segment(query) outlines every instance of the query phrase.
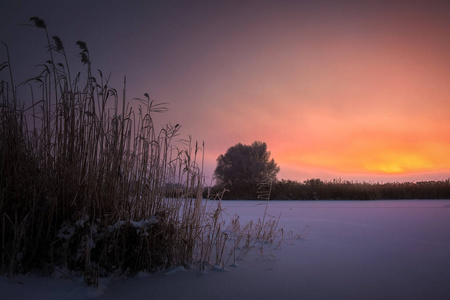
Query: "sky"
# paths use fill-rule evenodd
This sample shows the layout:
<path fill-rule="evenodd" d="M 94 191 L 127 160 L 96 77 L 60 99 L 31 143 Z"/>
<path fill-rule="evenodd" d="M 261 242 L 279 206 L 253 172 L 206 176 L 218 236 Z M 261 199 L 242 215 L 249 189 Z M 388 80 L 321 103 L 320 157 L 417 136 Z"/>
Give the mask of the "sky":
<path fill-rule="evenodd" d="M 399 181 L 443 180 L 450 178 L 450 34 L 450 3 L 446 1 L 229 1 L 114 1 L 44 1 L 4 0 L 0 5 L 0 40 L 8 44 L 15 83 L 37 75 L 37 66 L 46 60 L 44 32 L 30 26 L 29 18 L 35 16 L 45 19 L 50 34 L 61 37 L 71 61 L 72 74 L 83 69 L 78 56 L 77 40 L 87 42 L 94 70 L 101 69 L 104 74 L 111 74 L 110 84 L 120 90 L 125 75 L 127 79 L 127 94 L 130 99 L 148 93 L 156 102 L 168 103 L 169 112 L 154 117 L 157 122 L 182 125 L 180 134 L 205 143 L 205 173 L 207 183 L 212 179 L 218 156 L 237 143 L 250 144 L 255 141 L 264 141 L 281 170 L 277 178 L 302 181 L 311 178 L 390 182 Z M 6 61 L 6 51 L 0 47 L 0 62 Z M 2 71 L 0 80 L 7 75 Z"/>

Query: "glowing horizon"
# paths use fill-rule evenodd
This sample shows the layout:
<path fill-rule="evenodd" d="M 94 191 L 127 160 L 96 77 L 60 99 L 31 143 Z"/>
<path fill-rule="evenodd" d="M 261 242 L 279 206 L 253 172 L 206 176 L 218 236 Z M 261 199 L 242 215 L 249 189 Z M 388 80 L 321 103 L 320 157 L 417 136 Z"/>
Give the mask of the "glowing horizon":
<path fill-rule="evenodd" d="M 353 1 L 327 2 L 280 0 L 276 4 L 263 1 L 215 1 L 211 3 L 174 1 L 170 3 L 154 1 L 127 6 L 127 14 L 122 14 L 122 5 L 109 5 L 110 14 L 104 14 L 102 5 L 89 2 L 89 14 L 82 10 L 83 5 L 68 4 L 66 9 L 55 6 L 52 13 L 45 6 L 30 3 L 29 7 L 10 9 L 12 23 L 1 28 L 15 28 L 0 38 L 8 43 L 14 56 L 24 52 L 25 59 L 30 59 L 27 41 L 33 38 L 28 28 L 17 26 L 35 14 L 44 18 L 53 34 L 69 39 L 86 40 L 93 60 L 104 73 L 113 72 L 111 82 L 121 86 L 123 75 L 127 75 L 127 94 L 131 98 L 148 93 L 159 102 L 170 102 L 168 115 L 154 119 L 182 125 L 181 135 L 192 135 L 193 139 L 205 142 L 205 170 L 207 181 L 211 179 L 218 156 L 237 143 L 251 144 L 254 140 L 265 142 L 281 169 L 279 178 L 301 181 L 311 177 L 327 179 L 331 178 L 396 180 L 446 179 L 450 177 L 450 85 L 447 80 L 450 76 L 450 41 L 448 33 L 450 26 L 450 3 L 443 1 L 388 2 L 378 1 L 361 3 Z M 114 22 L 101 15 L 121 15 L 122 22 Z M 91 19 L 96 19 L 95 30 L 85 30 Z M 73 27 L 59 26 L 62 19 Z M 73 11 L 69 16 L 66 11 L 70 5 Z M 40 58 L 29 65 L 43 63 Z M 83 14 L 85 19 L 74 17 Z M 75 52 L 68 56 L 77 58 Z M 14 49 L 15 44 L 24 43 Z"/>
<path fill-rule="evenodd" d="M 273 44 L 257 41 L 252 49 L 258 49 L 255 55 L 249 54 L 244 58 L 240 54 L 238 60 L 229 60 L 212 90 L 205 92 L 218 107 L 213 108 L 211 123 L 218 123 L 223 125 L 210 125 L 220 137 L 207 136 L 216 154 L 224 153 L 228 148 L 239 142 L 249 144 L 255 140 L 265 141 L 275 160 L 281 168 L 280 178 L 305 180 L 305 171 L 314 169 L 318 177 L 327 177 L 384 178 L 390 180 L 400 178 L 426 178 L 447 179 L 450 175 L 450 126 L 447 115 L 450 110 L 450 89 L 445 79 L 450 77 L 450 65 L 444 50 L 449 48 L 449 42 L 440 38 L 445 34 L 440 20 L 431 20 L 427 11 L 418 19 L 402 17 L 402 12 L 393 10 L 385 15 L 375 13 L 368 19 L 361 19 L 357 16 L 346 23 L 334 15 L 327 15 L 329 24 L 311 21 L 302 27 L 271 36 L 271 29 L 265 28 L 264 39 L 277 41 Z M 296 35 L 307 36 L 308 43 L 304 43 Z M 421 14 L 413 6 L 408 13 Z M 382 16 L 385 23 L 376 26 Z M 238 43 L 244 40 L 235 37 L 234 42 Z M 251 32 L 257 36 L 257 29 Z M 284 167 L 291 171 L 283 172 Z M 223 140 L 231 141 L 225 145 Z M 220 151 L 216 143 L 222 146 Z"/>

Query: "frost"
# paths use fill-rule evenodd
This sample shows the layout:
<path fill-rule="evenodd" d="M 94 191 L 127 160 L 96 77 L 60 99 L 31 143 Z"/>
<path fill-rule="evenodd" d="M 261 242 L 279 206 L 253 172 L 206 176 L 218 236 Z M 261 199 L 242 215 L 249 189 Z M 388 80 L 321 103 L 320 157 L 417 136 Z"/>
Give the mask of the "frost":
<path fill-rule="evenodd" d="M 156 216 L 152 216 L 152 217 L 147 219 L 143 219 L 138 221 L 131 220 L 129 223 L 132 227 L 136 229 L 136 233 L 141 236 L 146 236 L 144 237 L 150 236 L 148 230 L 150 227 L 158 222 L 158 220 Z M 125 221 L 120 220 L 110 226 L 108 226 L 108 232 L 110 233 L 115 231 L 126 225 L 128 223 Z"/>
<path fill-rule="evenodd" d="M 120 220 L 118 221 L 111 226 L 108 226 L 108 231 L 111 232 L 118 229 L 127 223 L 124 221 L 120 221 Z"/>
<path fill-rule="evenodd" d="M 221 272 L 225 272 L 229 270 L 224 267 L 225 266 L 216 265 L 212 265 L 213 269 L 213 270 Z"/>
<path fill-rule="evenodd" d="M 158 222 L 157 218 L 154 216 L 148 219 L 144 219 L 139 221 L 130 221 L 130 223 L 135 229 L 136 227 L 136 233 L 141 235 L 142 236 L 149 236 L 149 233 L 145 230 Z"/>
<path fill-rule="evenodd" d="M 87 241 L 87 246 L 92 249 L 96 247 L 95 241 L 94 241 L 92 237 L 90 237 Z"/>
<path fill-rule="evenodd" d="M 84 227 L 85 222 L 89 220 L 89 216 L 85 216 L 81 219 L 76 221 L 75 224 L 78 227 Z"/>
<path fill-rule="evenodd" d="M 63 239 L 67 241 L 71 239 L 75 232 L 75 227 L 69 223 L 68 222 L 64 222 L 61 229 L 58 231 L 57 236 L 59 239 Z"/>
<path fill-rule="evenodd" d="M 152 225 L 157 223 L 157 218 L 155 217 L 151 217 L 153 218 L 141 220 L 136 222 L 134 221 L 132 221 L 130 222 L 133 227 L 137 228 L 141 228 L 148 225 Z"/>
<path fill-rule="evenodd" d="M 165 275 L 170 275 L 180 272 L 184 271 L 186 269 L 182 266 L 178 266 L 178 267 L 173 268 L 168 271 L 163 274 Z"/>

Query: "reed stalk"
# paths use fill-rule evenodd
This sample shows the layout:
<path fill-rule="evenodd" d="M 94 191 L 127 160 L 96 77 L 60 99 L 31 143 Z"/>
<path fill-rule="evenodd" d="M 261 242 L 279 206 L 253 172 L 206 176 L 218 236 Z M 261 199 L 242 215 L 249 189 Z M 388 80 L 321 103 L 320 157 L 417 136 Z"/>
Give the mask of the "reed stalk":
<path fill-rule="evenodd" d="M 45 21 L 35 17 L 30 19 L 37 27 L 45 30 L 49 58 L 38 75 L 17 86 L 13 83 L 13 74 L 8 50 L 6 61 L 0 65 L 0 71 L 9 70 L 9 80 L 0 80 L 0 167 L 1 259 L 0 272 L 12 275 L 38 269 L 49 275 L 62 267 L 83 274 L 87 284 L 97 285 L 99 276 L 122 276 L 142 271 L 153 271 L 197 262 L 202 270 L 214 260 L 214 264 L 223 266 L 232 254 L 234 263 L 246 255 L 257 239 L 272 242 L 277 224 L 265 221 L 270 190 L 261 195 L 268 199 L 262 222 L 256 226 L 251 222 L 243 227 L 236 220 L 228 230 L 222 214 L 221 200 L 225 190 L 215 196 L 216 209 L 208 209 L 208 201 L 202 199 L 204 180 L 203 172 L 204 144 L 195 143 L 190 136 L 186 139 L 179 139 L 180 125 L 165 124 L 159 131 L 153 121 L 154 114 L 167 112 L 166 103 L 157 103 L 146 93 L 143 98 L 128 99 L 125 76 L 121 93 L 111 86 L 100 70 L 97 75 L 92 73 L 92 64 L 87 44 L 78 40 L 81 62 L 87 66 L 84 83 L 81 75 L 71 76 L 68 61 L 62 41 L 54 36 L 52 45 Z M 19 88 L 30 88 L 30 99 L 20 102 L 16 95 Z M 56 59 L 63 59 L 64 63 L 58 63 Z"/>
<path fill-rule="evenodd" d="M 120 97 L 117 90 L 108 85 L 109 78 L 104 78 L 101 71 L 97 76 L 92 74 L 90 56 L 87 45 L 78 40 L 82 62 L 87 65 L 87 80 L 83 83 L 78 75 L 73 82 L 62 41 L 53 36 L 55 45 L 51 43 L 45 22 L 38 18 L 31 18 L 37 28 L 44 28 L 49 50 L 49 60 L 42 66 L 42 72 L 18 87 L 14 86 L 9 55 L 1 68 L 10 70 L 10 81 L 1 81 L 0 99 L 1 137 L 0 145 L 1 163 L 0 197 L 2 256 L 0 270 L 11 275 L 33 269 L 52 270 L 60 265 L 84 272 L 87 283 L 95 284 L 100 273 L 127 273 L 142 270 L 154 270 L 192 261 L 192 252 L 198 241 L 201 219 L 202 169 L 203 163 L 197 162 L 199 152 L 204 150 L 190 138 L 177 145 L 180 126 L 168 124 L 158 131 L 151 116 L 167 110 L 164 104 L 156 103 L 146 93 L 143 98 L 127 99 L 126 78 Z M 16 89 L 28 85 L 32 95 L 40 95 L 41 100 L 36 103 L 33 96 L 26 110 L 16 97 Z M 168 188 L 177 186 L 181 192 L 174 193 Z M 55 62 L 61 55 L 65 64 Z"/>

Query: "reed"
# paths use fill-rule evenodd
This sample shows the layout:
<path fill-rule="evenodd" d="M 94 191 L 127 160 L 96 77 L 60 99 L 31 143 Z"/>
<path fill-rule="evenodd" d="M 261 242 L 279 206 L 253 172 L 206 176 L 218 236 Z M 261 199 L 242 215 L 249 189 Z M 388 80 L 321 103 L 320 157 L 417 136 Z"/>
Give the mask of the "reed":
<path fill-rule="evenodd" d="M 47 275 L 64 268 L 83 274 L 86 283 L 96 286 L 100 276 L 122 276 L 142 271 L 154 271 L 182 265 L 197 264 L 201 272 L 208 266 L 218 266 L 222 271 L 232 255 L 233 262 L 244 257 L 258 240 L 272 243 L 278 223 L 264 221 L 241 226 L 236 216 L 227 227 L 220 202 L 226 190 L 203 199 L 203 144 L 199 145 L 190 138 L 179 139 L 180 125 L 165 124 L 159 131 L 153 121 L 154 114 L 167 112 L 165 104 L 155 102 L 147 93 L 141 98 L 128 98 L 125 77 L 121 93 L 109 85 L 109 79 L 100 71 L 92 72 L 91 55 L 85 42 L 77 41 L 82 64 L 86 66 L 86 75 L 71 76 L 64 45 L 59 37 L 50 37 L 46 23 L 35 16 L 29 20 L 39 29 L 45 32 L 49 56 L 38 75 L 17 86 L 14 85 L 9 54 L 0 66 L 0 72 L 9 71 L 9 79 L 0 81 L 0 169 L 1 257 L 0 272 L 12 275 L 38 269 Z M 19 99 L 16 92 L 20 88 L 30 89 L 30 98 Z M 219 203 L 212 209 L 210 203 Z"/>
<path fill-rule="evenodd" d="M 126 78 L 121 93 L 111 87 L 101 71 L 93 75 L 88 47 L 84 42 L 77 41 L 82 63 L 86 65 L 86 81 L 82 82 L 80 74 L 72 80 L 63 42 L 57 36 L 50 40 L 45 21 L 35 17 L 30 19 L 36 27 L 45 31 L 50 57 L 42 66 L 42 73 L 17 87 L 13 84 L 9 52 L 6 62 L 1 65 L 2 71 L 10 70 L 10 80 L 2 80 L 0 92 L 0 152 L 1 156 L 0 205 L 2 227 L 1 232 L 1 271 L 11 275 L 37 268 L 51 274 L 58 265 L 83 272 L 87 283 L 96 285 L 98 276 L 112 273 L 123 274 L 146 270 L 155 270 L 192 261 L 194 245 L 198 242 L 201 214 L 203 178 L 199 154 L 204 149 L 189 138 L 180 142 L 178 138 L 180 125 L 165 124 L 159 131 L 153 122 L 153 114 L 167 111 L 164 103 L 156 103 L 147 93 L 141 98 L 127 99 Z M 31 90 L 31 99 L 19 100 L 15 90 L 26 86 Z M 65 63 L 57 63 L 61 58 Z"/>
<path fill-rule="evenodd" d="M 273 189 L 273 195 L 276 199 L 283 200 L 356 200 L 411 199 L 446 199 L 450 198 L 450 179 L 435 181 L 403 182 L 389 182 L 385 183 L 375 182 L 367 182 L 347 181 L 339 179 L 335 179 L 331 181 L 323 181 L 319 179 L 310 179 L 302 182 L 287 180 L 282 180 L 275 183 Z"/>

